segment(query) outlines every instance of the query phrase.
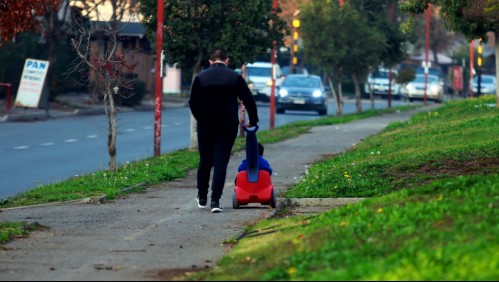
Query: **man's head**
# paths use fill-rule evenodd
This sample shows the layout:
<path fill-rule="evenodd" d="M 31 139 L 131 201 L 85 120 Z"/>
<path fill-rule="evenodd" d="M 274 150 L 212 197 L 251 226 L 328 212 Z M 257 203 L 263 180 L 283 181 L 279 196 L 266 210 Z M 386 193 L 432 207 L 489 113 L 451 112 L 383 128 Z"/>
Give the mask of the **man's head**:
<path fill-rule="evenodd" d="M 213 49 L 210 55 L 210 64 L 219 63 L 223 63 L 227 65 L 229 61 L 228 55 L 226 50 L 222 48 L 216 48 L 214 49 Z"/>
<path fill-rule="evenodd" d="M 262 144 L 260 143 L 258 143 L 259 153 L 260 156 L 263 156 L 264 152 L 264 148 Z"/>

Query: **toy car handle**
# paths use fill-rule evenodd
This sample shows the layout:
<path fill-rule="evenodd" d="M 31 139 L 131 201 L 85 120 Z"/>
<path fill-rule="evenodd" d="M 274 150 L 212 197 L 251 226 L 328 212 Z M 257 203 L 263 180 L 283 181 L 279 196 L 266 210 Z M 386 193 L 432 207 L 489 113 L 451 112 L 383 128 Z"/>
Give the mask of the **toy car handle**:
<path fill-rule="evenodd" d="M 246 132 L 256 132 L 259 128 L 259 126 L 257 125 L 251 127 L 247 127 L 246 125 L 244 126 L 243 127 Z"/>

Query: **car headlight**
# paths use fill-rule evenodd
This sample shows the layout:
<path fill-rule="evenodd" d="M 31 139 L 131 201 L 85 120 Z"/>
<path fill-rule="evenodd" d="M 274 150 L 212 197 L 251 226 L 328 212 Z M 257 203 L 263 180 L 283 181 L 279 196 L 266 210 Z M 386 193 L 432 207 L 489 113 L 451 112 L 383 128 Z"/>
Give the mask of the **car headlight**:
<path fill-rule="evenodd" d="M 288 95 L 288 91 L 285 89 L 281 89 L 279 92 L 280 96 L 282 97 L 286 97 Z"/>
<path fill-rule="evenodd" d="M 312 95 L 312 96 L 317 98 L 322 96 L 322 91 L 318 90 L 315 90 Z"/>
<path fill-rule="evenodd" d="M 268 80 L 266 84 L 268 86 L 272 86 L 272 80 Z"/>
<path fill-rule="evenodd" d="M 433 93 L 437 93 L 439 90 L 439 86 L 435 85 L 431 85 L 431 87 L 430 88 Z"/>
<path fill-rule="evenodd" d="M 415 88 L 412 84 L 408 84 L 406 87 L 407 90 L 411 91 L 415 90 Z"/>

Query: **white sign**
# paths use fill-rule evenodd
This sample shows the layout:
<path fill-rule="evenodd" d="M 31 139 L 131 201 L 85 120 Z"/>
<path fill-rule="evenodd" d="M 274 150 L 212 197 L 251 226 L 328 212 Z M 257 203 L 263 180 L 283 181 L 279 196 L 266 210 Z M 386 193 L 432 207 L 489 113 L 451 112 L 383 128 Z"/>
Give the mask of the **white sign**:
<path fill-rule="evenodd" d="M 38 60 L 32 59 L 26 59 L 19 87 L 16 98 L 15 105 L 16 106 L 38 108 L 42 94 L 49 65 L 49 61 Z"/>

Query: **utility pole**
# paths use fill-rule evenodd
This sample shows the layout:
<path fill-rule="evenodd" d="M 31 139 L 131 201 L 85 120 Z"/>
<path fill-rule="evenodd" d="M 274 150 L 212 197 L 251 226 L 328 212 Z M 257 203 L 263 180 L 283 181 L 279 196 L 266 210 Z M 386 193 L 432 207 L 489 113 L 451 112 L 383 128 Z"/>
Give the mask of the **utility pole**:
<path fill-rule="evenodd" d="M 162 94 L 163 58 L 163 28 L 164 0 L 157 0 L 157 20 L 156 43 L 156 51 L 155 74 L 155 112 L 154 135 L 154 156 L 156 157 L 160 156 L 161 142 L 161 119 L 162 111 L 161 113 L 162 103 Z"/>

